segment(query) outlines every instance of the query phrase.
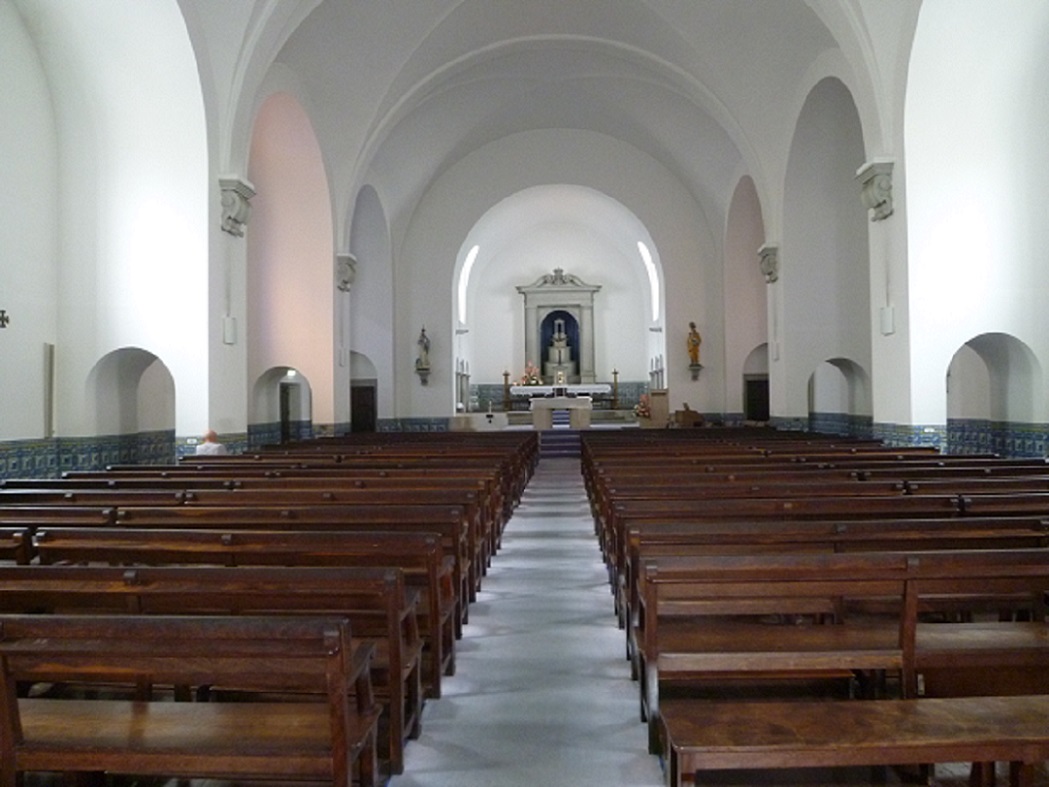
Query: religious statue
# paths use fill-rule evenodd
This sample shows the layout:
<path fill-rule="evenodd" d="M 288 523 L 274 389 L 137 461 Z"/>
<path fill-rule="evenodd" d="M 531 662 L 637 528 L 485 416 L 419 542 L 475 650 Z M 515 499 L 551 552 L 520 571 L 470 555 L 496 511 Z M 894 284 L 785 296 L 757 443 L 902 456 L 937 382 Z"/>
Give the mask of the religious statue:
<path fill-rule="evenodd" d="M 554 319 L 553 332 L 544 365 L 544 377 L 548 380 L 554 380 L 561 379 L 563 383 L 576 375 L 576 364 L 572 357 L 572 349 L 569 344 L 566 329 L 565 320 L 561 318 Z"/>
<path fill-rule="evenodd" d="M 700 347 L 702 340 L 701 336 L 698 331 L 694 322 L 689 322 L 689 331 L 687 339 L 687 346 L 690 362 L 690 366 L 698 366 L 700 363 Z"/>
<path fill-rule="evenodd" d="M 416 368 L 421 369 L 428 369 L 430 365 L 429 360 L 430 340 L 425 331 L 425 327 L 423 327 L 417 341 L 418 349 L 418 356 L 416 360 Z"/>

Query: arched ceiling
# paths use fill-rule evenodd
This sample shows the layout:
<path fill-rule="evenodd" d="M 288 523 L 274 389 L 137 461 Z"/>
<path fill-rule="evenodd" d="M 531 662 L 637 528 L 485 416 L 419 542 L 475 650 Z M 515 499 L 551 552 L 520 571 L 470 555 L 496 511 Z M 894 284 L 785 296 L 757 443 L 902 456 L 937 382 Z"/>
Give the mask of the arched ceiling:
<path fill-rule="evenodd" d="M 676 174 L 709 214 L 723 214 L 740 171 L 751 171 L 760 184 L 769 159 L 777 154 L 793 120 L 778 109 L 795 103 L 799 84 L 815 60 L 838 45 L 807 0 L 630 0 L 430 0 L 426 3 L 398 0 L 377 3 L 326 0 L 289 36 L 278 59 L 299 73 L 331 162 L 333 182 L 351 189 L 365 179 L 376 184 L 394 222 L 412 207 L 433 179 L 478 148 L 515 132 L 538 129 L 577 129 L 607 135 L 636 147 Z"/>

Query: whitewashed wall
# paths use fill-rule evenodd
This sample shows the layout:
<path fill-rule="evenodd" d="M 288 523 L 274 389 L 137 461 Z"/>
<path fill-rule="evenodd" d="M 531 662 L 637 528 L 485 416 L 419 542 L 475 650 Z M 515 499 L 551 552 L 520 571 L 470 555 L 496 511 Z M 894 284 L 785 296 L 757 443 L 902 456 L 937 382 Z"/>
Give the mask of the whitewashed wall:
<path fill-rule="evenodd" d="M 57 239 L 58 144 L 49 88 L 43 64 L 17 10 L 9 0 L 0 0 L 0 72 L 5 86 L 0 92 L 0 211 L 0 309 L 6 310 L 11 323 L 0 331 L 0 378 L 4 386 L 4 404 L 0 409 L 0 441 L 44 437 L 45 420 L 44 411 L 44 344 L 57 341 L 57 307 L 54 296 L 57 285 Z"/>
<path fill-rule="evenodd" d="M 928 0 L 922 5 L 911 63 L 906 117 L 910 295 L 914 423 L 944 423 L 946 414 L 945 374 L 956 352 L 972 338 L 990 332 L 1008 333 L 1030 347 L 1043 368 L 1049 358 L 1049 312 L 1045 307 L 1049 276 L 1043 252 L 1048 220 L 1044 185 L 1049 181 L 1049 147 L 1045 142 L 1049 119 L 1049 103 L 1045 100 L 1049 69 L 1045 43 L 1049 38 L 1049 4 L 1016 0 L 988 3 L 977 0 Z M 1034 420 L 1049 421 L 1042 401 Z"/>

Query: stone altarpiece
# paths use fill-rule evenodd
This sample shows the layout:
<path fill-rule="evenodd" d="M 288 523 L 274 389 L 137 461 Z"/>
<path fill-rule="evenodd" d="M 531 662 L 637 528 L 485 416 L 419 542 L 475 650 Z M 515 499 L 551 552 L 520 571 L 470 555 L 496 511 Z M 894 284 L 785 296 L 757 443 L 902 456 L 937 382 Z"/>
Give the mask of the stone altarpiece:
<path fill-rule="evenodd" d="M 525 297 L 525 361 L 536 363 L 543 372 L 544 384 L 591 384 L 595 382 L 594 296 L 601 289 L 600 285 L 591 285 L 557 267 L 552 274 L 545 274 L 529 285 L 520 285 L 515 288 Z M 555 334 L 557 340 L 544 347 L 544 322 L 549 329 L 550 315 L 563 322 L 566 315 L 571 328 L 568 338 Z M 549 369 L 551 379 L 547 379 Z"/>

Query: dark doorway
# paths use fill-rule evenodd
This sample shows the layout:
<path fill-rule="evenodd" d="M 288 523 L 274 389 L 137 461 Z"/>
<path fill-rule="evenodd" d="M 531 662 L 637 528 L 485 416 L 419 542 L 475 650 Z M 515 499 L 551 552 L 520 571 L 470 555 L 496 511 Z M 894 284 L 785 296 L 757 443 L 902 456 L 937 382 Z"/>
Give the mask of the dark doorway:
<path fill-rule="evenodd" d="M 373 384 L 352 384 L 351 389 L 351 432 L 375 432 L 377 424 L 376 402 L 377 398 L 377 385 Z"/>
<path fill-rule="evenodd" d="M 279 408 L 280 430 L 280 442 L 283 444 L 290 442 L 292 438 L 291 409 L 295 386 L 289 384 L 281 383 L 279 386 Z"/>
<path fill-rule="evenodd" d="M 744 419 L 750 421 L 768 421 L 770 416 L 769 409 L 769 381 L 766 375 L 744 376 Z"/>

